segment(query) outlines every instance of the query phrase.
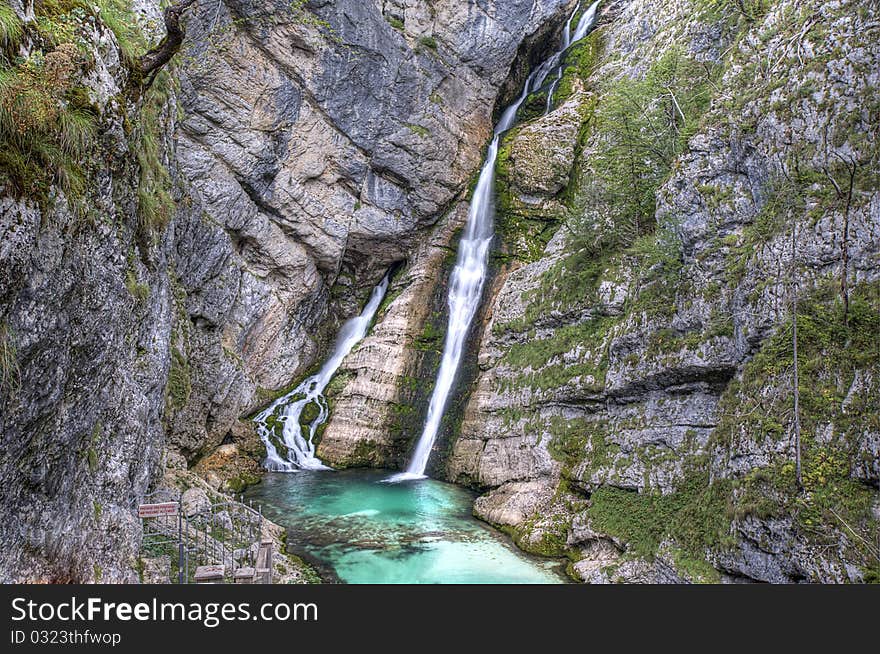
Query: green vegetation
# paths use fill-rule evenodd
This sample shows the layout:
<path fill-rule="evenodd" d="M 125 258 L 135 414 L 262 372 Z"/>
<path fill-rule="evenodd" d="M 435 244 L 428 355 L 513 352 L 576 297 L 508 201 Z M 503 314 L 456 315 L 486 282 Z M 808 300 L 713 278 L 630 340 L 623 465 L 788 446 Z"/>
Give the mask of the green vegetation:
<path fill-rule="evenodd" d="M 87 164 L 97 132 L 97 113 L 88 103 L 87 98 L 75 84 L 76 74 L 83 62 L 81 55 L 74 44 L 64 43 L 44 55 L 36 53 L 20 64 L 14 65 L 7 60 L 0 61 L 0 183 L 8 184 L 17 195 L 33 197 L 42 203 L 48 202 L 50 186 L 58 185 L 70 199 L 80 198 L 86 189 Z"/>
<path fill-rule="evenodd" d="M 437 352 L 441 351 L 445 334 L 442 314 L 438 312 L 432 312 L 426 319 L 422 332 L 413 341 L 412 346 L 418 350 L 432 352 Z"/>
<path fill-rule="evenodd" d="M 793 516 L 797 536 L 820 547 L 836 547 L 843 537 L 848 559 L 859 563 L 868 579 L 880 572 L 880 554 L 875 545 L 880 526 L 871 511 L 875 492 L 852 475 L 855 466 L 869 464 L 860 449 L 864 432 L 880 430 L 880 389 L 874 380 L 880 367 L 880 285 L 858 286 L 851 297 L 849 326 L 844 325 L 843 306 L 832 283 L 804 302 L 798 317 L 801 415 L 803 431 L 803 491 L 796 484 L 793 454 L 777 455 L 767 467 L 755 468 L 742 478 L 709 478 L 709 457 L 692 457 L 685 462 L 685 477 L 671 494 L 663 495 L 648 490 L 639 493 L 605 485 L 592 494 L 588 513 L 593 527 L 628 542 L 631 555 L 651 559 L 665 540 L 675 541 L 675 564 L 683 571 L 710 581 L 714 578 L 705 560 L 708 551 L 723 549 L 733 544 L 732 522 L 747 517 Z M 783 328 L 766 342 L 724 394 L 721 406 L 722 419 L 708 446 L 722 455 L 741 451 L 741 439 L 778 440 L 790 438 L 789 424 L 792 416 L 791 394 L 787 390 L 791 377 L 792 356 L 790 330 Z M 555 426 L 550 451 L 570 468 L 587 454 L 591 467 L 609 463 L 609 447 L 602 435 L 605 427 L 577 422 Z"/>
<path fill-rule="evenodd" d="M 129 6 L 128 0 L 93 0 L 94 4 L 98 9 L 100 18 L 105 25 L 110 28 L 116 38 L 124 62 L 133 72 L 137 57 L 148 49 L 147 39 L 139 27 L 137 21 L 133 19 Z"/>
<path fill-rule="evenodd" d="M 94 169 L 100 165 L 98 142 L 99 112 L 90 100 L 89 93 L 79 82 L 84 72 L 94 65 L 84 34 L 96 17 L 111 29 L 118 42 L 123 62 L 133 75 L 137 56 L 149 47 L 125 0 L 43 0 L 35 5 L 35 21 L 25 29 L 7 4 L 0 7 L 0 39 L 4 45 L 0 58 L 0 184 L 8 185 L 17 196 L 34 198 L 45 207 L 52 199 L 52 187 L 60 188 L 70 205 L 80 214 L 88 212 L 84 199 Z M 123 117 L 128 133 L 132 135 L 132 152 L 137 156 L 139 175 L 138 185 L 139 233 L 142 245 L 148 244 L 158 230 L 165 226 L 173 210 L 170 192 L 171 181 L 162 159 L 163 114 L 170 98 L 170 75 L 162 70 L 156 83 L 148 91 L 137 114 Z M 25 59 L 16 55 L 14 46 L 27 36 L 35 46 Z"/>
<path fill-rule="evenodd" d="M 134 256 L 134 252 L 130 252 L 128 260 L 128 266 L 126 270 L 125 283 L 126 288 L 133 298 L 140 301 L 144 301 L 149 298 L 150 293 L 150 289 L 148 285 L 139 282 Z"/>
<path fill-rule="evenodd" d="M 502 358 L 501 364 L 509 366 L 518 372 L 515 382 L 515 386 L 525 386 L 536 389 L 558 388 L 574 378 L 580 378 L 578 386 L 586 391 L 593 390 L 600 392 L 604 387 L 604 379 L 608 364 L 606 348 L 611 318 L 598 317 L 578 324 L 567 325 L 553 332 L 551 337 L 542 339 L 532 338 L 521 344 L 513 345 Z"/>
<path fill-rule="evenodd" d="M 689 559 L 705 560 L 706 549 L 732 545 L 731 531 L 732 505 L 729 497 L 733 482 L 721 480 L 710 483 L 706 461 L 695 462 L 675 492 L 665 495 L 648 492 L 641 493 L 608 486 L 600 487 L 591 497 L 591 505 L 587 512 L 594 527 L 603 532 L 620 538 L 628 544 L 629 552 L 643 558 L 653 558 L 664 539 L 672 538 Z"/>
<path fill-rule="evenodd" d="M 18 363 L 18 353 L 14 333 L 6 322 L 0 322 L 0 389 L 6 392 L 10 395 L 14 394 L 20 387 L 20 369 Z"/>
<path fill-rule="evenodd" d="M 748 492 L 746 509 L 763 513 L 794 515 L 803 537 L 820 542 L 834 542 L 843 533 L 853 554 L 868 569 L 880 569 L 880 554 L 874 546 L 880 527 L 870 511 L 874 495 L 871 488 L 852 476 L 856 467 L 869 464 L 871 454 L 861 449 L 864 433 L 880 431 L 880 387 L 877 382 L 880 365 L 880 284 L 860 285 L 852 290 L 847 324 L 836 284 L 830 282 L 800 304 L 798 319 L 799 406 L 802 431 L 803 493 L 797 489 L 793 456 L 777 458 L 770 467 L 753 473 L 742 482 Z M 790 439 L 793 407 L 790 389 L 793 363 L 790 322 L 763 343 L 761 350 L 745 367 L 740 378 L 731 383 L 721 400 L 722 420 L 713 435 L 712 445 L 732 454 L 743 439 L 779 441 Z"/>
<path fill-rule="evenodd" d="M 749 22 L 756 22 L 765 16 L 773 4 L 773 0 L 700 0 L 700 4 L 705 17 L 719 19 L 726 15 L 732 13 L 740 15 Z"/>
<path fill-rule="evenodd" d="M 241 493 L 247 488 L 260 482 L 261 478 L 258 474 L 246 471 L 227 480 L 226 484 L 230 491 L 235 494 Z"/>
<path fill-rule="evenodd" d="M 579 166 L 580 154 L 590 130 L 590 123 L 596 100 L 590 97 L 580 109 L 582 121 L 578 134 L 569 186 L 559 193 L 558 199 L 565 209 L 549 214 L 545 211 L 522 205 L 515 197 L 511 182 L 510 157 L 512 146 L 522 131 L 516 127 L 506 134 L 500 146 L 496 166 L 497 211 L 496 230 L 500 236 L 506 253 L 495 258 L 503 262 L 512 259 L 529 262 L 539 259 L 549 241 L 568 212 L 573 210 L 574 192 L 580 175 Z M 599 34 L 595 32 L 571 49 L 567 56 L 563 78 L 554 96 L 558 101 L 567 97 L 572 91 L 576 79 L 586 86 L 596 64 L 601 50 L 601 42 Z M 546 91 L 539 91 L 528 96 L 518 112 L 519 122 L 526 122 L 543 115 L 546 109 L 547 97 Z"/>
<path fill-rule="evenodd" d="M 86 439 L 80 452 L 80 457 L 86 461 L 90 473 L 94 473 L 97 469 L 98 465 L 98 449 L 104 434 L 103 425 L 99 419 L 94 425 L 88 439 Z"/>
<path fill-rule="evenodd" d="M 572 95 L 576 81 L 587 84 L 597 65 L 603 49 L 603 44 L 600 30 L 596 30 L 570 48 L 565 55 L 563 75 L 554 92 L 553 103 L 556 107 Z"/>
<path fill-rule="evenodd" d="M 174 202 L 171 196 L 171 180 L 163 159 L 163 135 L 164 115 L 170 98 L 171 86 L 171 76 L 167 71 L 163 70 L 158 73 L 154 82 L 147 92 L 133 129 L 134 143 L 133 148 L 138 161 L 139 175 L 137 194 L 138 201 L 139 235 L 142 245 L 148 245 L 167 224 L 174 212 Z"/>
<path fill-rule="evenodd" d="M 14 10 L 7 4 L 0 4 L 0 43 L 7 52 L 11 51 L 23 35 L 23 27 L 21 22 Z"/>
<path fill-rule="evenodd" d="M 386 19 L 389 24 L 393 28 L 400 31 L 404 31 L 405 25 L 403 21 L 393 16 L 386 17 Z"/>
<path fill-rule="evenodd" d="M 438 49 L 438 43 L 433 36 L 423 36 L 419 38 L 419 43 L 420 45 L 435 51 Z"/>
<path fill-rule="evenodd" d="M 614 208 L 614 230 L 609 236 L 619 245 L 628 246 L 654 229 L 655 197 L 658 189 L 668 176 L 674 159 L 682 153 L 708 107 L 714 82 L 720 74 L 720 65 L 713 70 L 690 58 L 679 47 L 673 46 L 666 50 L 652 65 L 643 79 L 620 78 L 603 90 L 604 95 L 596 110 L 594 130 L 600 133 L 600 145 L 590 164 L 592 182 L 587 182 L 583 199 L 590 203 Z"/>
<path fill-rule="evenodd" d="M 192 388 L 191 387 L 190 370 L 188 361 L 185 354 L 176 345 L 171 348 L 171 362 L 167 384 L 167 395 L 170 406 L 176 409 L 180 409 L 184 407 L 190 396 Z"/>
<path fill-rule="evenodd" d="M 430 138 L 430 131 L 426 128 L 420 125 L 414 124 L 407 124 L 408 129 L 412 132 L 418 136 L 422 138 Z"/>

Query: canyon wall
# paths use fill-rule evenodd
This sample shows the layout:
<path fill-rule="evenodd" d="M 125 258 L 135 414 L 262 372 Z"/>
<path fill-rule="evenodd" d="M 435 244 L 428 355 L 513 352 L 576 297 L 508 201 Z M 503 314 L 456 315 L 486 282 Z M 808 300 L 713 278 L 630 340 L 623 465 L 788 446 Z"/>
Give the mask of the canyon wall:
<path fill-rule="evenodd" d="M 516 263 L 509 267 L 481 335 L 480 370 L 448 470 L 449 478 L 488 491 L 474 505 L 477 515 L 505 529 L 527 550 L 570 557 L 573 576 L 588 581 L 859 581 L 878 578 L 880 361 L 880 192 L 878 188 L 878 6 L 855 2 L 663 2 L 607 2 L 601 24 L 570 63 L 571 85 L 553 112 L 509 133 L 499 171 L 499 232 Z M 793 319 L 796 307 L 798 337 L 798 404 L 794 405 Z M 796 479 L 798 422 L 802 473 Z"/>
<path fill-rule="evenodd" d="M 407 2 L 199 3 L 187 14 L 185 47 L 147 90 L 135 72 L 137 57 L 161 39 L 161 13 L 150 0 L 102 3 L 101 8 L 85 0 L 34 8 L 16 0 L 3 5 L 3 158 L 0 162 L 0 280 L 0 343 L 2 356 L 0 494 L 0 580 L 134 581 L 141 532 L 134 508 L 168 471 L 196 470 L 214 487 L 232 491 L 257 478 L 262 447 L 245 418 L 313 366 L 341 321 L 356 313 L 369 290 L 393 263 L 407 262 L 410 277 L 433 255 L 423 245 L 461 215 L 452 211 L 479 163 L 497 95 L 512 92 L 507 77 L 522 43 L 553 17 L 557 26 L 571 2 L 548 0 L 473 3 L 411 1 Z"/>

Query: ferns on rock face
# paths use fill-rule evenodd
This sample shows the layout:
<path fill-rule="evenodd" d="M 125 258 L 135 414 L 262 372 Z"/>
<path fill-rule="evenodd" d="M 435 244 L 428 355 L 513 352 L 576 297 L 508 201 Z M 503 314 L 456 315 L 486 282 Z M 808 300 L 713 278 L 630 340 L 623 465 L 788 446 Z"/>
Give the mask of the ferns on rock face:
<path fill-rule="evenodd" d="M 19 66 L 0 66 L 0 181 L 7 183 L 20 195 L 31 195 L 44 200 L 50 186 L 57 183 L 67 195 L 78 195 L 83 191 L 85 174 L 81 162 L 88 154 L 97 131 L 97 114 L 90 106 L 81 104 L 83 95 L 74 93 L 73 74 L 80 64 L 76 47 L 71 44 L 62 44 L 44 56 L 32 56 Z"/>
<path fill-rule="evenodd" d="M 6 50 L 12 50 L 17 44 L 23 33 L 23 29 L 21 21 L 11 7 L 5 3 L 0 6 L 0 44 Z"/>
<path fill-rule="evenodd" d="M 136 65 L 137 53 L 146 50 L 147 42 L 136 20 L 132 19 L 126 0 L 43 0 L 36 6 L 35 19 L 26 26 L 8 5 L 0 5 L 0 186 L 13 195 L 32 198 L 44 206 L 49 200 L 53 187 L 61 190 L 69 202 L 78 205 L 87 189 L 90 171 L 98 165 L 95 146 L 99 129 L 99 110 L 93 106 L 88 89 L 79 82 L 91 63 L 89 37 L 97 19 L 98 31 L 113 33 L 123 65 L 132 71 Z M 173 204 L 169 192 L 170 178 L 162 160 L 161 132 L 164 121 L 163 110 L 169 98 L 170 75 L 163 70 L 161 80 L 136 102 L 137 114 L 123 117 L 125 129 L 131 128 L 139 171 L 138 188 L 139 230 L 145 238 L 168 223 Z M 19 44 L 25 40 L 28 56 L 20 55 Z"/>

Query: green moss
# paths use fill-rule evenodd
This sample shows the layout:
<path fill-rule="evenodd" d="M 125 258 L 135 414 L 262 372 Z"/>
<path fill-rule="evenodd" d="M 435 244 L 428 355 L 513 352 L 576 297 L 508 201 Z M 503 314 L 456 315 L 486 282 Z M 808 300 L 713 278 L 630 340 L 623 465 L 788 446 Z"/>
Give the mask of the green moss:
<path fill-rule="evenodd" d="M 170 406 L 176 409 L 180 409 L 184 407 L 189 399 L 192 390 L 191 384 L 189 364 L 185 354 L 176 347 L 172 347 L 171 360 L 167 384 L 167 395 Z"/>
<path fill-rule="evenodd" d="M 425 47 L 436 51 L 438 48 L 438 44 L 436 40 L 433 36 L 423 36 L 419 38 L 419 44 Z"/>
<path fill-rule="evenodd" d="M 404 31 L 405 26 L 403 21 L 395 17 L 386 17 L 387 22 L 395 29 L 400 31 Z"/>
<path fill-rule="evenodd" d="M 516 386 L 527 386 L 534 389 L 557 388 L 578 376 L 580 389 L 599 391 L 604 387 L 604 379 L 608 363 L 606 340 L 609 325 L 614 319 L 603 317 L 598 317 L 578 324 L 566 325 L 554 331 L 551 337 L 540 339 L 533 339 L 511 346 L 499 363 L 520 372 L 515 381 Z M 576 361 L 563 359 L 563 355 L 569 354 L 577 350 L 581 352 Z"/>
<path fill-rule="evenodd" d="M 675 550 L 673 554 L 673 560 L 675 567 L 679 572 L 684 574 L 687 578 L 698 583 L 713 584 L 717 584 L 721 582 L 721 574 L 710 564 L 705 559 L 692 557 L 679 550 Z"/>
<path fill-rule="evenodd" d="M 563 75 L 553 95 L 553 105 L 559 105 L 571 96 L 575 82 L 579 80 L 586 85 L 589 81 L 597 65 L 603 49 L 602 35 L 601 30 L 595 30 L 586 37 L 572 46 L 565 54 Z"/>
<path fill-rule="evenodd" d="M 316 569 L 300 557 L 292 553 L 288 552 L 285 547 L 285 553 L 288 558 L 296 568 L 300 575 L 302 582 L 306 584 L 321 584 L 323 581 Z"/>
<path fill-rule="evenodd" d="M 426 321 L 422 331 L 414 340 L 413 347 L 418 350 L 425 351 L 439 352 L 442 347 L 445 332 L 442 320 L 443 316 L 438 312 L 433 312 Z"/>
<path fill-rule="evenodd" d="M 519 122 L 527 122 L 544 115 L 546 108 L 547 96 L 547 92 L 543 91 L 538 91 L 529 95 L 521 105 L 518 111 L 517 118 Z"/>
<path fill-rule="evenodd" d="M 551 439 L 547 451 L 564 466 L 563 473 L 566 477 L 571 476 L 574 466 L 583 462 L 587 465 L 583 473 L 588 475 L 592 472 L 608 466 L 619 459 L 620 447 L 606 438 L 612 426 L 603 421 L 594 421 L 581 419 L 571 420 L 553 416 L 549 425 Z"/>
<path fill-rule="evenodd" d="M 378 455 L 377 443 L 371 440 L 365 440 L 357 442 L 354 451 L 350 456 L 347 464 L 351 466 L 366 465 L 377 462 L 377 453 Z"/>
<path fill-rule="evenodd" d="M 258 483 L 261 481 L 261 477 L 257 474 L 250 472 L 242 472 L 242 473 L 231 478 L 226 481 L 226 484 L 230 491 L 236 494 L 242 493 L 245 489 Z"/>
<path fill-rule="evenodd" d="M 156 241 L 159 233 L 167 224 L 173 214 L 175 205 L 171 193 L 171 179 L 164 162 L 164 115 L 169 102 L 172 82 L 170 74 L 165 70 L 161 70 L 147 92 L 133 128 L 134 151 L 138 162 L 139 176 L 137 195 L 138 201 L 139 235 L 142 246 L 148 246 Z"/>
<path fill-rule="evenodd" d="M 133 261 L 129 262 L 130 267 L 126 270 L 125 285 L 131 296 L 138 300 L 143 301 L 149 298 L 150 292 L 149 286 L 145 284 L 141 284 L 138 280 L 137 273 L 133 267 Z"/>
<path fill-rule="evenodd" d="M 412 132 L 418 136 L 422 138 L 430 138 L 430 131 L 426 128 L 420 125 L 414 124 L 407 124 L 408 129 Z"/>
<path fill-rule="evenodd" d="M 324 392 L 325 397 L 331 400 L 340 394 L 348 384 L 351 381 L 356 377 L 356 374 L 350 371 L 343 370 L 332 377 Z"/>
<path fill-rule="evenodd" d="M 93 515 L 95 523 L 100 523 L 101 518 L 102 514 L 102 505 L 97 500 L 93 500 Z"/>
<path fill-rule="evenodd" d="M 80 455 L 86 462 L 88 466 L 89 472 L 94 473 L 97 469 L 99 461 L 98 458 L 98 449 L 101 440 L 104 434 L 102 421 L 96 421 L 88 438 L 83 444 L 83 449 L 80 450 Z"/>
<path fill-rule="evenodd" d="M 315 402 L 308 402 L 302 409 L 299 420 L 300 425 L 307 426 L 312 424 L 317 419 L 320 414 L 320 406 Z"/>

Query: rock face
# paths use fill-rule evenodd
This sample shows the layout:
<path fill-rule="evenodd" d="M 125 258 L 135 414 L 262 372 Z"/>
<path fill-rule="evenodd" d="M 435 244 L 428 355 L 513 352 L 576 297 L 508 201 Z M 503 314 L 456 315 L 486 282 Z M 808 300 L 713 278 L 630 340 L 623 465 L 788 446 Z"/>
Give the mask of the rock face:
<path fill-rule="evenodd" d="M 68 20 L 86 53 L 37 38 L 21 2 L 11 4 L 22 25 L 22 36 L 10 48 L 35 62 L 33 75 L 21 68 L 14 83 L 35 84 L 52 111 L 79 111 L 87 144 L 65 161 L 47 162 L 45 175 L 14 169 L 7 157 L 0 177 L 0 343 L 2 343 L 2 580 L 132 581 L 141 528 L 132 511 L 163 473 L 193 466 L 213 487 L 234 490 L 253 479 L 260 456 L 253 432 L 241 419 L 310 368 L 341 322 L 355 313 L 369 290 L 393 263 L 408 262 L 406 279 L 426 288 L 408 291 L 416 300 L 427 292 L 428 279 L 463 213 L 455 208 L 480 159 L 498 94 L 509 93 L 508 74 L 524 39 L 541 40 L 542 30 L 557 28 L 570 3 L 564 0 L 488 1 L 461 11 L 460 2 L 311 2 L 278 8 L 272 3 L 224 2 L 199 8 L 188 19 L 186 48 L 147 94 L 138 93 L 124 60 L 145 50 L 160 35 L 127 33 L 116 36 L 97 15 L 41 16 L 45 20 Z M 351 436 L 366 407 L 386 400 L 386 388 L 353 389 L 341 401 L 335 437 L 339 444 Z M 399 329 L 421 330 L 421 314 L 396 307 Z M 136 3 L 144 25 L 162 24 L 153 2 Z M 389 343 L 389 360 L 403 361 L 405 344 Z M 360 364 L 378 374 L 383 364 L 370 359 L 362 347 Z"/>
<path fill-rule="evenodd" d="M 59 34 L 75 31 L 70 43 L 47 41 L 13 0 L 21 34 L 4 36 L 3 61 L 13 66 L 0 108 L 0 581 L 134 581 L 141 534 L 134 508 L 166 476 L 191 487 L 192 470 L 203 478 L 189 504 L 252 483 L 261 446 L 244 418 L 306 372 L 389 267 L 400 266 L 370 336 L 347 359 L 328 393 L 334 410 L 317 452 L 337 465 L 401 465 L 419 428 L 442 345 L 446 275 L 466 212 L 466 185 L 478 168 L 497 105 L 512 94 L 572 7 L 570 0 L 454 1 L 223 2 L 193 8 L 185 50 L 149 91 L 139 90 L 125 63 L 159 37 L 112 33 L 98 14 L 72 10 Z M 858 581 L 875 579 L 880 476 L 880 323 L 880 192 L 877 187 L 878 8 L 855 0 L 743 2 L 608 0 L 597 32 L 571 50 L 549 114 L 542 117 L 546 94 L 527 101 L 523 124 L 505 137 L 498 159 L 498 269 L 473 362 L 478 373 L 461 375 L 467 405 L 446 465 L 448 478 L 485 490 L 474 510 L 532 552 L 572 558 L 571 573 L 584 581 Z M 138 2 L 144 24 L 157 24 L 157 5 Z M 794 383 L 794 325 L 799 335 L 798 378 Z M 308 576 L 292 561 L 291 579 Z"/>
<path fill-rule="evenodd" d="M 370 289 L 392 264 L 407 261 L 412 280 L 432 270 L 431 255 L 421 244 L 441 216 L 447 214 L 476 168 L 490 130 L 493 107 L 522 41 L 565 10 L 564 0 L 523 1 L 470 6 L 465 13 L 457 2 L 325 2 L 280 12 L 274 5 L 232 2 L 200 10 L 187 26 L 193 42 L 181 71 L 183 117 L 177 144 L 178 175 L 188 183 L 191 203 L 182 210 L 189 214 L 179 234 L 177 275 L 185 296 L 183 312 L 190 317 L 179 346 L 191 379 L 191 393 L 173 414 L 169 439 L 192 461 L 227 440 L 236 420 L 266 402 L 266 391 L 279 390 L 306 372 L 344 319 L 354 314 Z M 363 384 L 347 393 L 363 399 L 362 406 L 352 406 L 354 423 L 386 424 L 384 417 L 365 417 L 395 395 L 380 384 Z M 366 345 L 353 365 L 361 369 L 376 365 L 376 376 L 395 375 L 383 366 L 403 365 L 404 349 L 371 363 Z M 386 329 L 421 329 L 420 312 L 403 310 Z M 344 416 L 331 424 L 330 437 L 356 442 L 360 437 Z M 354 459 L 329 442 L 323 448 L 327 457 L 340 462 Z"/>
<path fill-rule="evenodd" d="M 683 0 L 662 4 L 634 1 L 609 4 L 601 28 L 590 37 L 602 54 L 591 68 L 577 63 L 587 94 L 567 100 L 582 107 L 584 137 L 570 171 L 555 154 L 572 144 L 557 126 L 569 103 L 509 134 L 507 167 L 502 169 L 502 239 L 519 261 L 507 271 L 482 337 L 478 377 L 448 468 L 449 478 L 490 491 L 475 504 L 476 514 L 513 532 L 518 543 L 531 551 L 569 555 L 574 576 L 589 581 L 857 581 L 877 577 L 877 561 L 870 545 L 878 536 L 877 412 L 880 221 L 876 104 L 868 100 L 880 74 L 880 51 L 870 37 L 877 11 L 854 2 L 798 3 L 780 0 L 744 19 L 731 8 L 715 10 Z M 801 485 L 796 485 L 791 316 L 798 297 Z M 556 216 L 564 225 L 537 257 L 517 243 L 531 239 L 551 202 L 566 203 Z"/>
<path fill-rule="evenodd" d="M 160 470 L 164 438 L 161 421 L 169 362 L 169 336 L 173 320 L 165 243 L 143 250 L 138 247 L 137 194 L 139 176 L 132 151 L 137 134 L 126 137 L 123 122 L 139 110 L 122 93 L 128 78 L 113 33 L 99 22 L 87 21 L 77 26 L 92 65 L 76 59 L 62 81 L 62 89 L 80 91 L 98 117 L 103 162 L 88 161 L 95 171 L 85 190 L 64 190 L 56 184 L 41 201 L 12 194 L 7 168 L 1 184 L 7 191 L 0 200 L 0 345 L 3 353 L 0 404 L 0 581 L 137 581 L 133 567 L 140 543 L 140 525 L 133 510 Z M 19 45 L 25 54 L 38 50 L 27 34 Z"/>

